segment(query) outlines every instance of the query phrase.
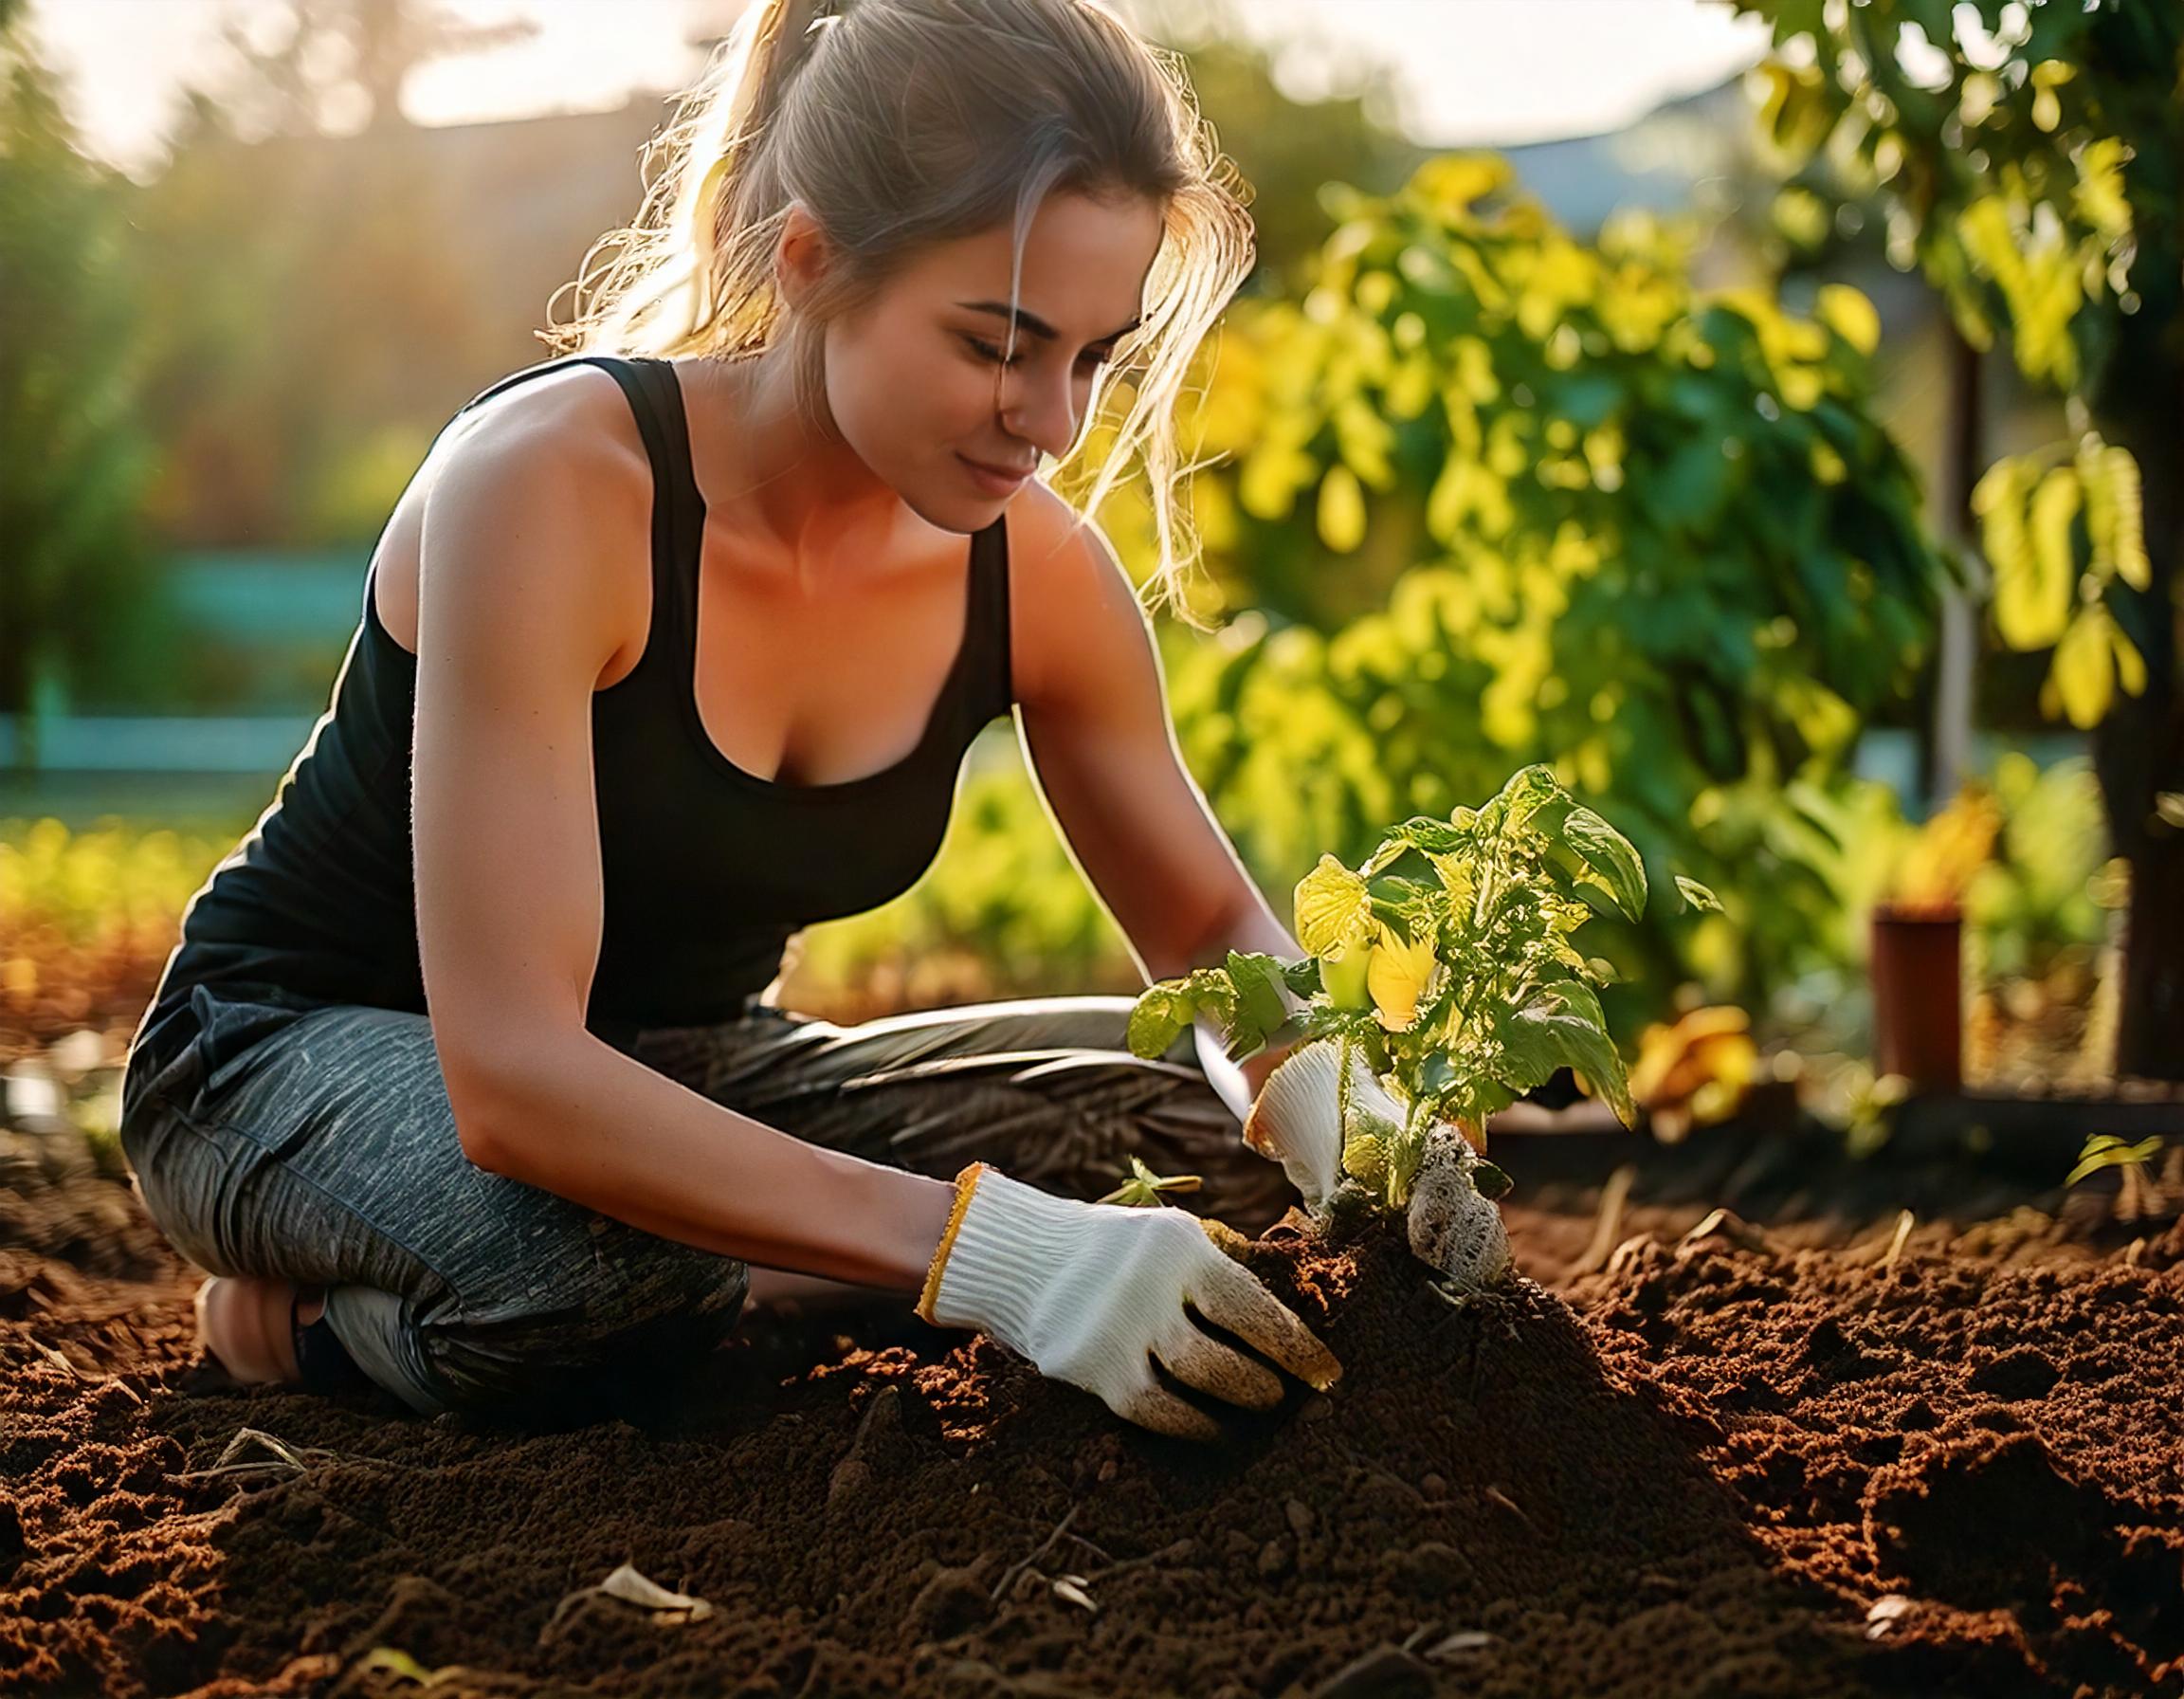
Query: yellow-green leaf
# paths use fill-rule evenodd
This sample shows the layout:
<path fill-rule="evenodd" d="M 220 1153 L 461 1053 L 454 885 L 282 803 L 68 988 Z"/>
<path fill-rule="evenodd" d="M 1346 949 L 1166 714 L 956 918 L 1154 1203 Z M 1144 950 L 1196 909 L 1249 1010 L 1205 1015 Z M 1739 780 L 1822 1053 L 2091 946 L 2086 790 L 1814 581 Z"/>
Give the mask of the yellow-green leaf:
<path fill-rule="evenodd" d="M 2143 591 L 2151 586 L 2151 572 L 2144 543 L 2140 478 L 2138 464 L 2128 449 L 2091 438 L 2079 456 L 2080 473 L 2085 484 L 2086 520 L 2098 576 L 2105 565 L 2132 588 Z"/>
<path fill-rule="evenodd" d="M 1313 956 L 1322 956 L 1344 944 L 1365 941 L 1371 920 L 1370 893 L 1365 880 L 1332 854 L 1323 852 L 1315 868 L 1297 886 L 1292 903 L 1298 941 Z"/>
<path fill-rule="evenodd" d="M 1870 355 L 1878 345 L 1881 330 L 1880 319 L 1869 300 L 1860 291 L 1847 284 L 1831 283 L 1822 286 L 1816 294 L 1815 315 L 1862 355 Z"/>
<path fill-rule="evenodd" d="M 2056 646 L 2051 673 L 2060 701 L 2072 724 L 2084 730 L 2096 726 L 2108 708 L 2114 690 L 2114 655 L 2109 634 L 2115 630 L 2105 609 L 2095 604 L 2073 620 Z"/>
<path fill-rule="evenodd" d="M 1674 882 L 1684 900 L 1686 910 L 1723 912 L 1723 906 L 1710 887 L 1678 873 Z"/>
<path fill-rule="evenodd" d="M 1354 551 L 1363 539 L 1365 528 L 1365 504 L 1357 477 L 1347 466 L 1338 465 L 1330 468 L 1320 482 L 1317 518 L 1319 536 L 1330 550 L 1342 555 Z"/>
<path fill-rule="evenodd" d="M 2061 466 L 2047 475 L 2031 492 L 2025 546 L 2016 561 L 1994 558 L 1996 623 L 2006 642 L 2019 649 L 2034 649 L 2058 641 L 2069 620 L 2076 576 L 2072 527 L 2080 503 L 2080 484 L 2074 468 Z"/>

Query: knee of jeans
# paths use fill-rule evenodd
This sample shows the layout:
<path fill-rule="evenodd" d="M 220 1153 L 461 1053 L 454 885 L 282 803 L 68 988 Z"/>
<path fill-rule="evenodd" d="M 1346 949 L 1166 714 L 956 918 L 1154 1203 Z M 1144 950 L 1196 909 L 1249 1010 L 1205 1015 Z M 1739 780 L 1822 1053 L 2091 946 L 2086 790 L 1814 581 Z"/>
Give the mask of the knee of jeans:
<path fill-rule="evenodd" d="M 534 1410 L 588 1396 L 602 1374 L 671 1377 L 728 1339 L 737 1329 L 749 1288 L 747 1264 L 717 1255 L 702 1263 L 695 1257 L 658 1257 L 615 1282 L 594 1286 L 576 1300 L 526 1314 L 504 1313 L 491 1320 L 452 1315 L 425 1324 L 419 1342 L 446 1396 L 462 1408 L 484 1412 Z"/>
<path fill-rule="evenodd" d="M 748 1288 L 748 1266 L 736 1259 L 612 1223 L 623 1232 L 602 1233 L 598 1260 L 587 1288 L 586 1319 L 603 1339 L 673 1317 L 726 1316 L 725 1326 L 732 1327 Z"/>
<path fill-rule="evenodd" d="M 748 1266 L 739 1260 L 643 1232 L 605 1216 L 592 1216 L 578 1244 L 565 1244 L 560 1254 L 535 1265 L 509 1270 L 498 1291 L 467 1291 L 446 1324 L 451 1331 L 481 1330 L 501 1339 L 536 1339 L 557 1354 L 578 1353 L 587 1346 L 610 1347 L 619 1336 L 677 1317 L 719 1317 L 722 1329 L 732 1329 L 748 1289 Z"/>

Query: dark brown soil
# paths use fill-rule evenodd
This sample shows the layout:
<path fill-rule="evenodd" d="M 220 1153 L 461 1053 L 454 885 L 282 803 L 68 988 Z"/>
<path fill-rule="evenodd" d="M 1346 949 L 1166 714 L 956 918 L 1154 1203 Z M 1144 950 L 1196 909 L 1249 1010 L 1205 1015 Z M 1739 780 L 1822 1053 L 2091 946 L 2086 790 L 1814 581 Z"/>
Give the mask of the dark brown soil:
<path fill-rule="evenodd" d="M 1347 1373 L 1325 1398 L 1304 1390 L 1214 1450 L 1143 1434 L 978 1338 L 927 1328 L 903 1313 L 760 1321 L 668 1407 L 601 1391 L 609 1415 L 585 1426 L 525 1434 L 266 1387 L 191 1394 L 192 1271 L 172 1258 L 125 1187 L 97 1170 L 17 1164 L 0 1199 L 0 1691 L 54 1694 L 418 1693 L 567 1694 L 1508 1695 L 2184 1694 L 2184 1233 L 2121 1251 L 2025 1256 L 2031 1228 L 2000 1236 L 1921 1229 L 1887 1265 L 1885 1230 L 1817 1249 L 1735 1223 L 1682 1241 L 1701 1211 L 1635 1213 L 1608 1270 L 1566 1276 L 1594 1224 L 1584 1215 L 1509 1209 L 1525 1279 L 1458 1310 L 1434 1294 L 1399 1243 L 1375 1239 L 1341 1253 L 1276 1229 L 1253 1248 L 1254 1266 L 1332 1345 Z M 624 1564 L 710 1605 L 698 1617 L 575 1594 Z M 207 1475 L 246 1427 L 292 1448 L 292 1464 L 247 1439 L 233 1458 L 265 1467 Z"/>

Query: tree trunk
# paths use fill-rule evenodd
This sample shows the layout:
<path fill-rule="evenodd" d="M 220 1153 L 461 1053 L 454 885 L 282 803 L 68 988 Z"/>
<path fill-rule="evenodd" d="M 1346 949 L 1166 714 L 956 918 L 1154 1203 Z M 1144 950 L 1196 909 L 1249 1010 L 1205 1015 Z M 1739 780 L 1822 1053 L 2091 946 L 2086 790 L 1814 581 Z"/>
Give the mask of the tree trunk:
<path fill-rule="evenodd" d="M 1935 502 L 1935 518 L 1945 540 L 1975 563 L 1975 581 L 1965 587 L 1946 586 L 1941 593 L 1933 709 L 1921 747 L 1920 795 L 1928 813 L 1946 805 L 1970 774 L 1980 627 L 1978 612 L 1989 596 L 1976 570 L 1976 528 L 1970 499 L 1986 459 L 1980 354 L 1968 343 L 1953 319 L 1943 317 L 1950 381 L 1947 448 Z"/>
<path fill-rule="evenodd" d="M 2184 1081 L 2184 830 L 2159 816 L 2157 799 L 2164 793 L 2184 795 L 2184 700 L 2178 692 L 2178 577 L 2184 570 L 2184 371 L 2128 336 L 2114 363 L 2115 375 L 2101 421 L 2104 436 L 2132 449 L 2142 474 L 2146 540 L 2152 570 L 2151 593 L 2122 597 L 2123 627 L 2147 662 L 2147 687 L 2140 697 L 2119 695 L 2095 735 L 2094 753 L 2116 850 L 2130 864 L 2130 888 L 2122 952 L 2120 1012 L 2114 1063 L 2116 1074 Z"/>

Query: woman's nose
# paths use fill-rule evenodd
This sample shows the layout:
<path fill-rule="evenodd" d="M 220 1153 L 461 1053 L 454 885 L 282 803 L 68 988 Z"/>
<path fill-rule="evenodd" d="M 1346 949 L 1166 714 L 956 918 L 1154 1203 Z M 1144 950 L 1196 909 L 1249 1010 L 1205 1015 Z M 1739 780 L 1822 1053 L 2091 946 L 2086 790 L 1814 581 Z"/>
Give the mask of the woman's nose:
<path fill-rule="evenodd" d="M 1021 380 L 1012 375 L 1008 380 L 1000 411 L 1001 423 L 1010 433 L 1036 446 L 1043 453 L 1059 459 L 1066 453 L 1074 442 L 1079 423 L 1075 397 L 1070 380 L 1038 377 Z"/>

